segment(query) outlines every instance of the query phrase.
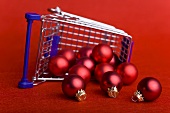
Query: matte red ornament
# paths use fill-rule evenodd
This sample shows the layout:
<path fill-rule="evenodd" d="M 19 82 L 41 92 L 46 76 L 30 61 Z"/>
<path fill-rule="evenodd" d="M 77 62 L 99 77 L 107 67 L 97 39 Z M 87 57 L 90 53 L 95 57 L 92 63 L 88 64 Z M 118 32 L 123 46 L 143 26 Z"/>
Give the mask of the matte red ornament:
<path fill-rule="evenodd" d="M 119 95 L 118 94 L 122 88 L 123 84 L 121 76 L 116 72 L 114 71 L 108 71 L 107 73 L 106 71 L 103 75 L 102 79 L 100 83 L 100 87 L 103 91 L 107 93 L 109 97 L 111 97 L 115 98 Z"/>
<path fill-rule="evenodd" d="M 118 68 L 117 67 L 120 63 L 119 56 L 118 58 L 117 54 L 113 53 L 113 56 L 110 62 L 110 63 L 114 68 Z"/>
<path fill-rule="evenodd" d="M 111 47 L 109 45 L 105 44 L 99 44 L 95 46 L 92 51 L 92 58 L 98 63 L 109 63 L 111 60 L 113 56 L 113 51 Z"/>
<path fill-rule="evenodd" d="M 81 64 L 77 64 L 73 66 L 69 69 L 68 75 L 69 73 L 68 77 L 69 76 L 72 74 L 76 74 L 82 77 L 84 80 L 86 84 L 90 81 L 91 77 L 91 74 L 89 69 L 85 66 Z"/>
<path fill-rule="evenodd" d="M 95 77 L 95 79 L 99 82 L 101 82 L 103 74 L 108 71 L 114 71 L 114 69 L 112 65 L 108 63 L 101 63 L 97 65 L 96 65 L 94 73 Z"/>
<path fill-rule="evenodd" d="M 70 76 L 65 76 L 64 80 L 62 82 L 62 90 L 64 94 L 68 97 L 72 98 L 75 97 L 80 101 L 85 100 L 86 98 L 85 90 L 86 86 L 84 80 L 79 76 L 75 74 L 74 74 Z"/>
<path fill-rule="evenodd" d="M 136 102 L 145 101 L 153 101 L 159 97 L 162 91 L 162 87 L 161 84 L 156 78 L 152 77 L 146 77 L 144 78 L 139 82 L 137 86 L 137 90 L 134 94 L 134 96 L 132 96 L 132 101 Z"/>
<path fill-rule="evenodd" d="M 88 46 L 80 48 L 79 52 L 77 53 L 77 57 L 78 59 L 82 57 L 89 57 L 90 59 L 92 52 L 92 48 Z"/>
<path fill-rule="evenodd" d="M 117 68 L 117 73 L 122 76 L 122 80 L 124 85 L 130 85 L 131 84 L 137 79 L 138 75 L 138 70 L 136 66 L 134 64 L 125 62 L 123 63 L 121 63 Z"/>
<path fill-rule="evenodd" d="M 91 73 L 95 68 L 95 63 L 91 58 L 87 57 L 81 57 L 81 58 L 77 60 L 76 64 L 81 64 L 87 67 L 90 71 Z"/>
<path fill-rule="evenodd" d="M 57 56 L 53 57 L 50 59 L 48 67 L 49 67 L 49 71 L 55 76 L 64 76 L 66 72 L 67 72 L 69 67 L 69 63 L 67 59 L 63 56 Z"/>
<path fill-rule="evenodd" d="M 63 56 L 69 61 L 70 67 L 75 63 L 76 59 L 76 55 L 72 49 L 64 48 L 66 49 L 63 49 L 59 51 L 58 51 L 57 55 L 62 55 Z"/>

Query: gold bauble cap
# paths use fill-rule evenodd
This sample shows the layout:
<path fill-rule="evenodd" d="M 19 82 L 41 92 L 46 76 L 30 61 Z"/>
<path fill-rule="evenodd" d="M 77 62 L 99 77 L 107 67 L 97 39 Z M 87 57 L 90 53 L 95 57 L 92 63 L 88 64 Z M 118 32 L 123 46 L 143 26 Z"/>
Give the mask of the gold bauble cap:
<path fill-rule="evenodd" d="M 79 91 L 75 94 L 77 95 L 75 96 L 78 101 L 82 101 L 86 100 L 86 95 L 87 95 L 84 90 L 80 89 L 82 90 L 77 90 Z"/>
<path fill-rule="evenodd" d="M 107 92 L 109 97 L 116 98 L 117 97 L 119 93 L 115 85 L 114 87 L 108 88 L 108 91 Z"/>
<path fill-rule="evenodd" d="M 140 92 L 141 91 L 136 90 L 138 91 L 134 92 L 134 94 L 131 99 L 133 102 L 140 102 L 144 101 L 144 98 Z"/>

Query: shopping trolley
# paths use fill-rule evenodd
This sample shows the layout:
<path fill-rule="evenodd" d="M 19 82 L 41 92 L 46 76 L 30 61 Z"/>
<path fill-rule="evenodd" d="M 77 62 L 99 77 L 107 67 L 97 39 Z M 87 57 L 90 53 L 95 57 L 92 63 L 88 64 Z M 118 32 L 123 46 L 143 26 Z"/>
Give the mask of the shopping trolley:
<path fill-rule="evenodd" d="M 100 43 L 104 43 L 110 45 L 110 46 L 113 50 L 113 52 L 117 54 L 121 62 L 130 62 L 130 60 L 132 52 L 133 42 L 132 37 L 122 30 L 118 29 L 113 26 L 106 24 L 93 20 L 72 14 L 63 11 L 58 7 L 54 8 L 50 8 L 47 10 L 51 13 L 45 15 L 41 15 L 34 13 L 27 13 L 26 12 L 25 17 L 27 20 L 27 29 L 25 49 L 24 63 L 23 72 L 23 76 L 21 80 L 18 85 L 19 88 L 32 88 L 33 86 L 49 80 L 62 80 L 65 78 L 59 77 L 49 77 L 48 64 L 51 57 L 56 55 L 58 50 L 62 50 L 64 48 L 71 48 L 74 52 L 78 52 L 78 51 L 81 47 L 88 46 L 93 47 L 98 44 Z M 41 28 L 40 39 L 38 48 L 38 52 L 36 62 L 36 66 L 35 73 L 33 76 L 32 82 L 28 80 L 28 66 L 30 43 L 31 32 L 32 26 L 32 21 L 37 20 L 41 22 Z"/>

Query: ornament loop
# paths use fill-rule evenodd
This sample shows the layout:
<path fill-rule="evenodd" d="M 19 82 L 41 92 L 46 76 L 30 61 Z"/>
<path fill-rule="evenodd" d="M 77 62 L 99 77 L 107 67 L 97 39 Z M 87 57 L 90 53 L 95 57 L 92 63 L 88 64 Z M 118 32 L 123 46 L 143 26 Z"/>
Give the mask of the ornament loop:
<path fill-rule="evenodd" d="M 108 92 L 107 90 L 108 94 L 108 96 L 114 98 L 116 98 L 117 97 L 119 93 L 115 85 L 114 87 L 108 88 Z"/>
<path fill-rule="evenodd" d="M 87 95 L 84 90 L 80 89 L 82 90 L 77 90 L 79 91 L 75 94 L 77 95 L 75 96 L 78 101 L 82 101 L 86 100 L 86 95 Z"/>
<path fill-rule="evenodd" d="M 142 93 L 141 95 L 140 91 L 136 90 L 138 91 L 134 92 L 134 94 L 131 99 L 133 102 L 140 102 L 144 101 L 144 97 L 142 97 Z"/>

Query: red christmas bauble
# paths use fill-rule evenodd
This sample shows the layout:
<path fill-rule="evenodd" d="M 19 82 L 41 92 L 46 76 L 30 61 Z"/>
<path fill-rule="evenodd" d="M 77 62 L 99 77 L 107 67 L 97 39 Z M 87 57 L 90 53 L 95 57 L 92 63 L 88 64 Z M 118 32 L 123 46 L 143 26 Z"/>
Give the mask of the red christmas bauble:
<path fill-rule="evenodd" d="M 97 65 L 96 66 L 94 71 L 95 79 L 99 82 L 101 82 L 103 74 L 108 71 L 114 71 L 114 69 L 112 65 L 108 63 L 101 63 Z"/>
<path fill-rule="evenodd" d="M 84 80 L 86 84 L 90 81 L 91 75 L 90 71 L 86 66 L 79 64 L 77 64 L 73 66 L 69 69 L 68 75 L 69 74 L 68 76 L 72 74 L 76 74 L 82 77 Z"/>
<path fill-rule="evenodd" d="M 137 79 L 138 75 L 138 70 L 136 66 L 134 64 L 125 62 L 123 63 L 121 63 L 117 68 L 117 73 L 122 76 L 122 80 L 124 85 L 130 85 L 131 84 Z"/>
<path fill-rule="evenodd" d="M 137 98 L 140 102 L 140 99 L 143 98 L 143 101 L 153 101 L 159 97 L 162 91 L 162 87 L 160 83 L 156 78 L 150 77 L 146 77 L 144 78 L 138 83 L 137 87 L 137 91 L 138 92 L 134 93 L 139 95 L 137 96 L 141 98 Z"/>
<path fill-rule="evenodd" d="M 74 74 L 70 76 L 65 76 L 64 80 L 62 82 L 62 90 L 65 95 L 69 97 L 75 97 L 76 95 L 77 92 L 78 94 L 78 91 L 82 89 L 83 90 L 85 90 L 86 86 L 84 80 L 79 76 L 75 74 Z"/>
<path fill-rule="evenodd" d="M 104 92 L 108 93 L 109 96 L 112 97 L 116 98 L 119 92 L 122 88 L 123 84 L 121 76 L 116 72 L 114 71 L 107 71 L 109 72 L 105 72 L 102 77 L 102 79 L 100 83 L 100 87 Z"/>
<path fill-rule="evenodd" d="M 78 59 L 82 57 L 89 57 L 90 59 L 92 52 L 92 48 L 88 46 L 80 48 L 79 52 L 77 53 L 77 57 Z"/>
<path fill-rule="evenodd" d="M 90 71 L 91 73 L 93 71 L 95 67 L 95 63 L 91 58 L 87 57 L 81 57 L 81 58 L 77 60 L 76 64 L 81 64 L 87 67 Z"/>
<path fill-rule="evenodd" d="M 110 62 L 110 63 L 114 68 L 118 68 L 117 67 L 120 63 L 120 61 L 117 55 L 118 54 L 113 53 L 113 56 Z"/>
<path fill-rule="evenodd" d="M 92 58 L 98 63 L 106 63 L 107 62 L 108 64 L 111 60 L 113 56 L 113 52 L 111 47 L 109 45 L 105 44 L 99 44 L 95 46 L 92 51 Z"/>
<path fill-rule="evenodd" d="M 66 49 L 63 49 L 59 51 L 58 51 L 57 55 L 62 55 L 63 56 L 69 61 L 70 67 L 75 63 L 76 59 L 76 55 L 72 49 L 64 48 Z"/>
<path fill-rule="evenodd" d="M 61 76 L 66 75 L 64 74 L 68 71 L 69 67 L 69 63 L 67 59 L 63 56 L 56 56 L 54 57 L 53 57 L 50 59 L 48 67 L 49 67 L 49 71 L 55 76 Z"/>

